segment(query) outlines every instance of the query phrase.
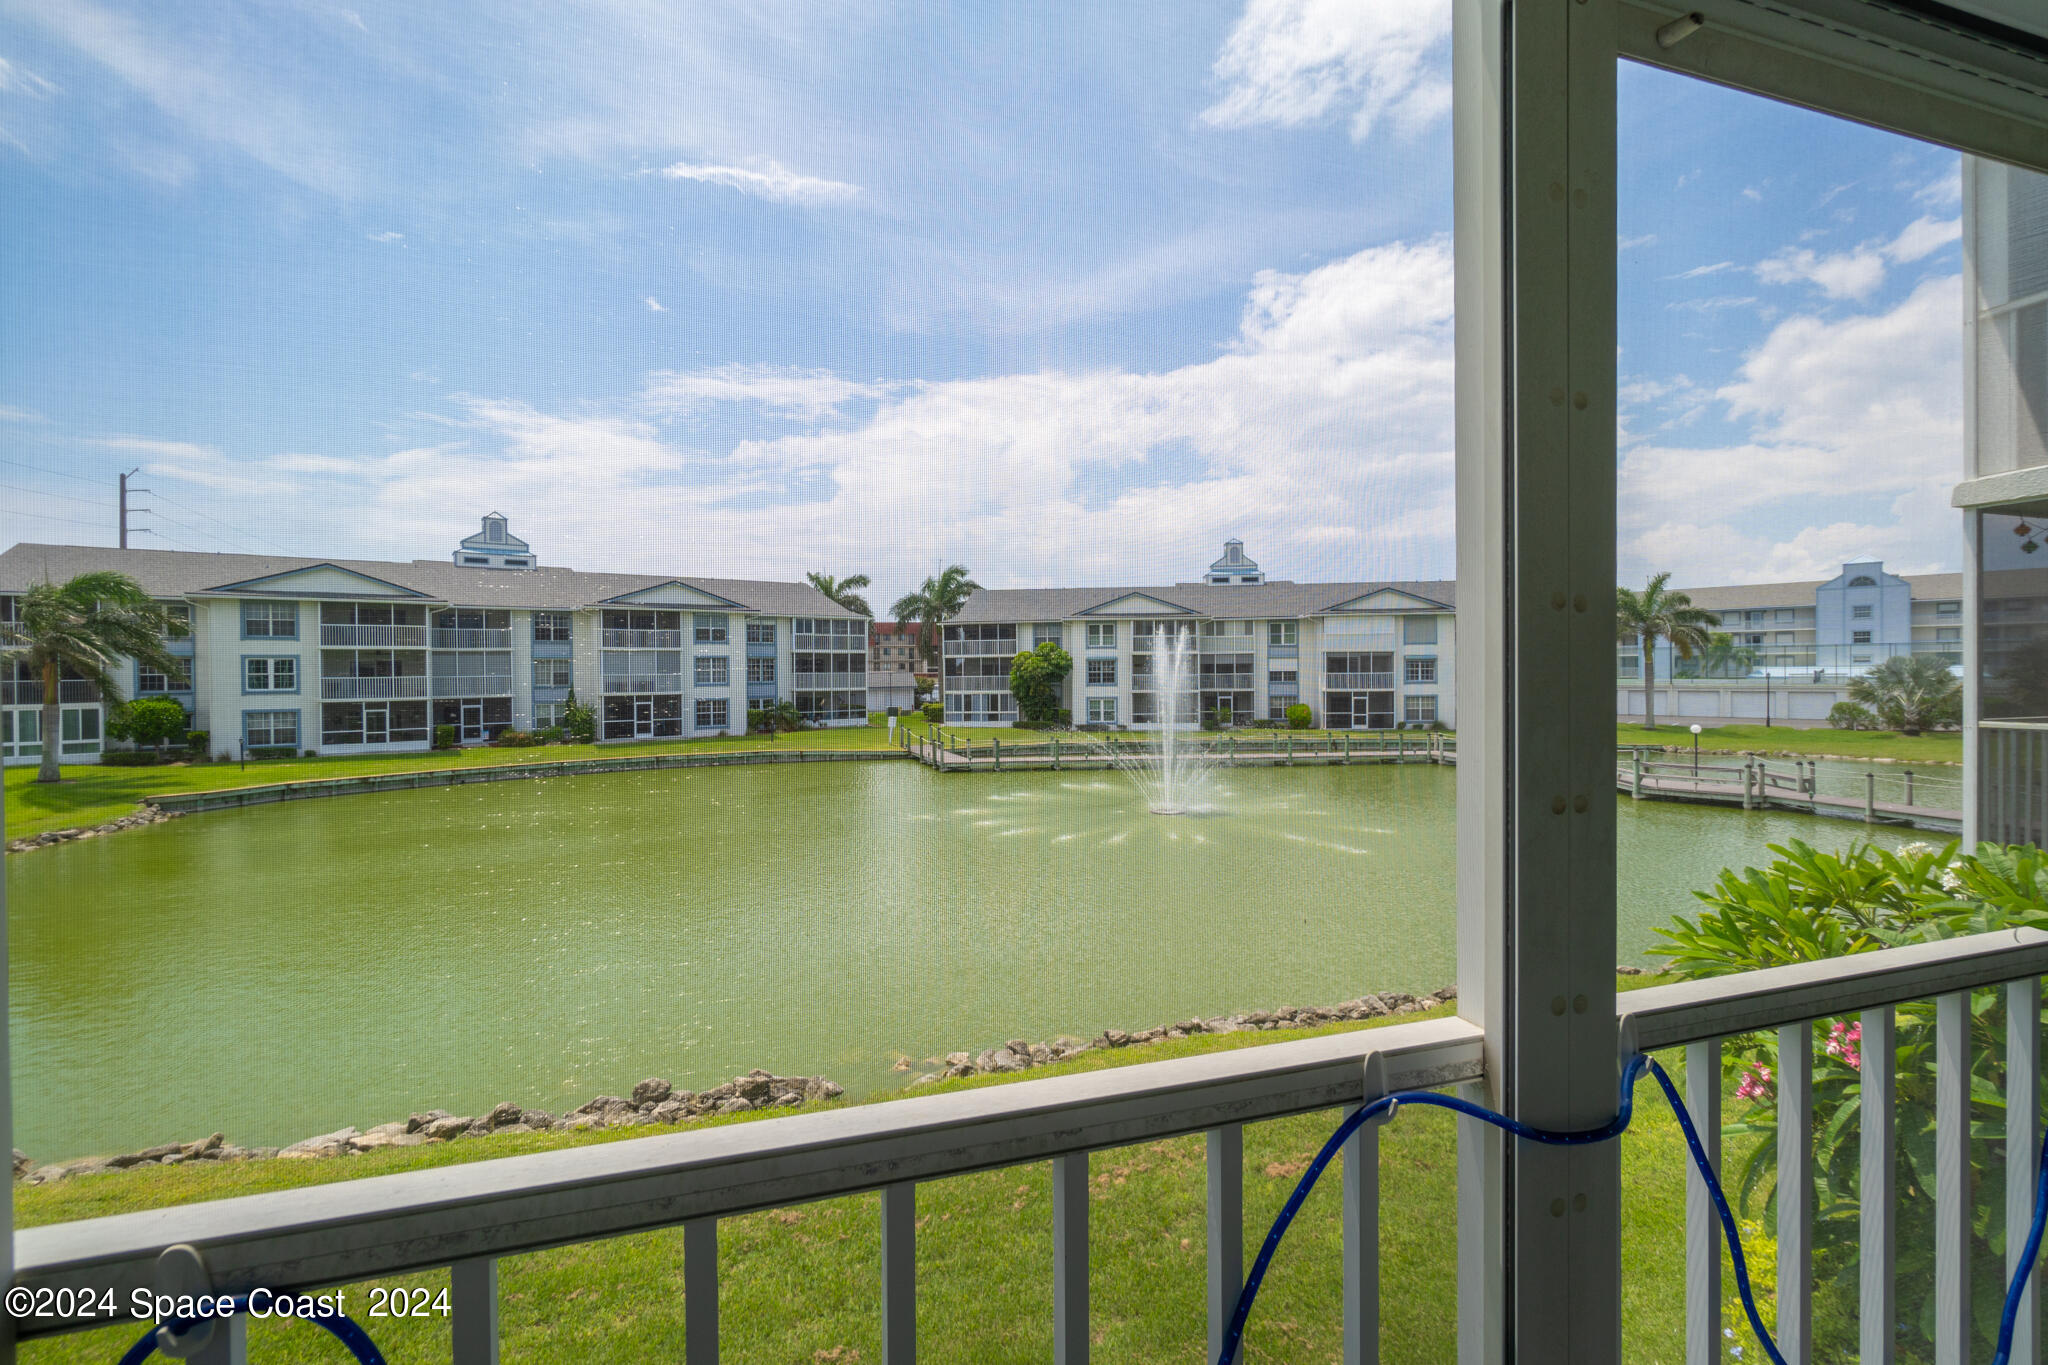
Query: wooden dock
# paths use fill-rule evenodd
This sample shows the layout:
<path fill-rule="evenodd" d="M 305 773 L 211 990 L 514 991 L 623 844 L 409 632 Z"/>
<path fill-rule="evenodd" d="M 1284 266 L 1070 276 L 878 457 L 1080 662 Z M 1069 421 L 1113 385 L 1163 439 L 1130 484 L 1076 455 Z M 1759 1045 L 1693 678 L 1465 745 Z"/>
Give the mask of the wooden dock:
<path fill-rule="evenodd" d="M 1795 760 L 1789 765 L 1752 758 L 1741 764 L 1677 762 L 1649 759 L 1639 750 L 1617 765 L 1617 788 L 1635 798 L 1740 806 L 1746 810 L 1785 809 L 1875 823 L 1901 825 L 1943 833 L 1960 832 L 1962 811 L 1914 802 L 1914 773 L 1902 769 L 1906 801 L 1878 799 L 1876 771 L 1865 771 L 1863 796 L 1819 793 L 1817 765 Z"/>

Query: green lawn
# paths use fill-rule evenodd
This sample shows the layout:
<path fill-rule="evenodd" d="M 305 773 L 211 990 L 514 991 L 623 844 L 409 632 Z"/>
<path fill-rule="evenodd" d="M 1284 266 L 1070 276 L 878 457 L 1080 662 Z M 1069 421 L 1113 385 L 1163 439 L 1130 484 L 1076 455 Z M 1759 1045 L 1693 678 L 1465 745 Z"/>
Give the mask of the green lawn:
<path fill-rule="evenodd" d="M 918 1192 L 920 1353 L 931 1361 L 1038 1362 L 1050 1358 L 1051 1254 L 1050 1165 L 1041 1163 L 928 1184 Z M 1145 1365 L 1203 1359 L 1205 1226 L 1202 1140 L 1188 1137 L 1098 1153 L 1092 1158 L 1092 1316 L 1098 1359 Z M 876 1196 L 864 1195 L 726 1220 L 720 1232 L 722 1356 L 736 1362 L 878 1361 Z M 680 1359 L 684 1320 L 681 1231 L 669 1230 L 506 1259 L 500 1265 L 503 1358 L 524 1361 Z M 1452 1356 L 1455 1332 L 1455 1149 L 1453 1120 L 1441 1111 L 1409 1108 L 1383 1133 L 1381 1245 L 1384 1359 L 1437 1365 Z M 153 1168 L 16 1190 L 17 1224 L 27 1226 L 633 1136 L 624 1133 L 527 1135 L 379 1153 L 334 1161 Z M 1684 1150 L 1677 1128 L 1646 1078 L 1634 1130 L 1624 1141 L 1624 1308 L 1631 1362 L 1682 1361 Z M 1274 1265 L 1252 1320 L 1246 1361 L 1334 1361 L 1341 1351 L 1339 1171 L 1332 1169 L 1304 1209 Z M 1337 1120 L 1335 1112 L 1254 1125 L 1246 1132 L 1246 1263 L 1306 1162 Z M 1029 1077 L 1111 1067 L 1360 1027 L 1196 1038 L 1081 1057 Z M 270 1363 L 338 1360 L 333 1342 L 300 1326 L 252 1324 L 252 1357 Z M 438 1319 L 366 1323 L 391 1360 L 447 1359 L 448 1327 Z M 23 1347 L 24 1362 L 107 1362 L 137 1332 L 124 1326 Z M 388 1282 L 444 1287 L 445 1271 Z M 946 1082 L 946 1089 L 1013 1082 L 1017 1077 Z M 351 1287 L 349 1304 L 363 1307 L 368 1286 Z"/>
<path fill-rule="evenodd" d="M 1960 732 L 1929 733 L 1910 737 L 1894 732 L 1795 728 L 1754 724 L 1702 727 L 1699 746 L 1702 752 L 1759 751 L 1961 764 L 1963 755 Z M 1633 723 L 1617 725 L 1617 744 L 1660 744 L 1691 751 L 1690 721 L 1661 722 L 1654 731 Z"/>

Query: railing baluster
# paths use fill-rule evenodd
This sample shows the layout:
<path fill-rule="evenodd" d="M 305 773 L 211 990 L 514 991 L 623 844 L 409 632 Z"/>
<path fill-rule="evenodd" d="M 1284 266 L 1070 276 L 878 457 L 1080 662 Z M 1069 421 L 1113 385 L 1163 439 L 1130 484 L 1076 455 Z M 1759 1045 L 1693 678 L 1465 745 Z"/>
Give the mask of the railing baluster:
<path fill-rule="evenodd" d="M 1811 1145 L 1812 1087 L 1812 1025 L 1803 1022 L 1779 1027 L 1778 1119 L 1777 1156 L 1778 1165 L 1777 1228 L 1778 1243 L 1777 1344 L 1789 1365 L 1809 1365 L 1811 1352 L 1812 1219 L 1814 1202 Z"/>
<path fill-rule="evenodd" d="M 1243 1285 L 1243 1126 L 1232 1124 L 1209 1130 L 1206 1135 L 1207 1208 L 1207 1302 L 1208 1340 L 1207 1361 L 1216 1361 L 1222 1349 L 1223 1338 Z"/>
<path fill-rule="evenodd" d="M 453 1365 L 496 1365 L 499 1358 L 499 1296 L 496 1258 L 486 1257 L 456 1262 L 451 1267 L 451 1320 Z"/>
<path fill-rule="evenodd" d="M 2036 1194 L 2037 1156 L 2041 1136 L 2038 1116 L 2040 1048 L 2039 1026 L 2040 979 L 2029 978 L 2007 984 L 2008 1030 L 2006 1088 L 2006 1261 L 2008 1281 L 2017 1272 L 2025 1238 L 2020 1230 L 2030 1226 Z M 2038 1276 L 2030 1277 L 2019 1306 L 2009 1360 L 2012 1365 L 2039 1365 L 2039 1345 L 2036 1313 Z"/>
<path fill-rule="evenodd" d="M 1344 1365 L 1376 1365 L 1379 1359 L 1379 1121 L 1363 1123 L 1343 1145 L 1343 1203 Z"/>
<path fill-rule="evenodd" d="M 1087 1365 L 1089 1358 L 1089 1155 L 1083 1152 L 1053 1158 L 1054 1271 L 1054 1365 Z"/>
<path fill-rule="evenodd" d="M 700 1218 L 684 1222 L 685 1365 L 717 1365 L 719 1354 L 719 1314 L 718 1231 L 716 1218 Z"/>
<path fill-rule="evenodd" d="M 1723 1357 L 1721 1330 L 1721 1236 L 1717 1213 L 1709 1191 L 1695 1169 L 1688 1176 L 1686 1210 L 1686 1359 L 1689 1365 L 1716 1365 Z M 1689 1044 L 1686 1051 L 1687 1108 L 1714 1170 L 1718 1173 L 1721 1165 L 1721 1044 L 1717 1039 Z"/>
<path fill-rule="evenodd" d="M 1859 1281 L 1859 1360 L 1865 1365 L 1892 1365 L 1896 1352 L 1895 1265 L 1895 1011 L 1890 1005 L 1864 1011 L 1861 1015 L 1859 1149 Z"/>
<path fill-rule="evenodd" d="M 881 1267 L 882 1365 L 914 1365 L 916 1357 L 916 1279 L 915 1268 L 916 1210 L 916 1183 L 904 1182 L 884 1187 L 881 1193 Z"/>
<path fill-rule="evenodd" d="M 1968 1264 L 1972 1210 L 1969 1176 L 1970 1058 L 1970 992 L 1960 991 L 1939 996 L 1936 1003 L 1935 1291 L 1935 1365 L 1968 1365 L 1971 1336 Z"/>
<path fill-rule="evenodd" d="M 242 1314 L 218 1323 L 211 1338 L 203 1348 L 189 1358 L 193 1365 L 247 1365 L 247 1315 Z"/>

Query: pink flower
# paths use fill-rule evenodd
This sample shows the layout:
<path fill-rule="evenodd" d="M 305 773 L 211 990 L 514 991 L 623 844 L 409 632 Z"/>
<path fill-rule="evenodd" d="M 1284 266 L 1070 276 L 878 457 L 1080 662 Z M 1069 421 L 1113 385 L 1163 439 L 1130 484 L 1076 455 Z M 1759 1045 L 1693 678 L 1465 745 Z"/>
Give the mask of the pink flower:
<path fill-rule="evenodd" d="M 1743 1078 L 1739 1084 L 1736 1093 L 1739 1098 L 1758 1099 L 1772 1098 L 1775 1091 L 1770 1067 L 1759 1064 L 1745 1070 Z"/>
<path fill-rule="evenodd" d="M 1860 1022 L 1849 1022 L 1837 1021 L 1831 1026 L 1829 1039 L 1824 1048 L 1828 1055 L 1838 1057 L 1854 1069 L 1860 1070 L 1861 1060 L 1858 1046 L 1862 1037 Z"/>

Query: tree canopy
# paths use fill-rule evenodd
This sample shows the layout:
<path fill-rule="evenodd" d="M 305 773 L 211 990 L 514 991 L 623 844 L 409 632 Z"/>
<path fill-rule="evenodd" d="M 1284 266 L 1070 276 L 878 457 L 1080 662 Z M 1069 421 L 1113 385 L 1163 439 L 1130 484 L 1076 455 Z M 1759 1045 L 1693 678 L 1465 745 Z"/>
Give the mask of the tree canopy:
<path fill-rule="evenodd" d="M 1009 679 L 1012 695 L 1017 699 L 1020 719 L 1039 724 L 1057 721 L 1060 708 L 1061 686 L 1074 668 L 1072 656 L 1055 641 L 1043 641 L 1031 650 L 1018 652 L 1012 662 Z"/>

